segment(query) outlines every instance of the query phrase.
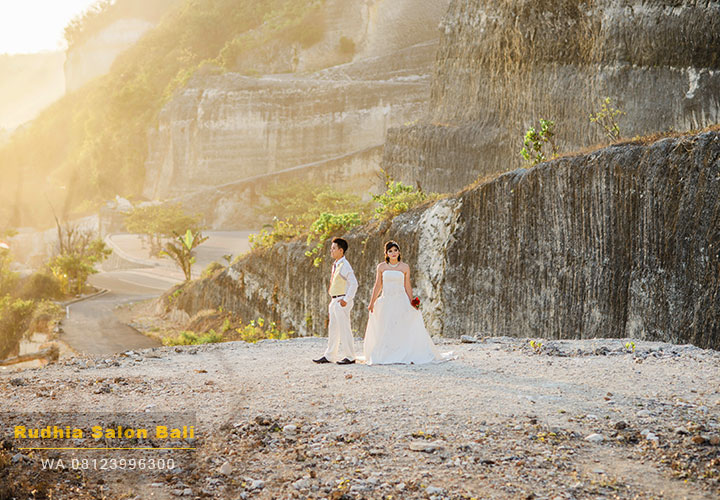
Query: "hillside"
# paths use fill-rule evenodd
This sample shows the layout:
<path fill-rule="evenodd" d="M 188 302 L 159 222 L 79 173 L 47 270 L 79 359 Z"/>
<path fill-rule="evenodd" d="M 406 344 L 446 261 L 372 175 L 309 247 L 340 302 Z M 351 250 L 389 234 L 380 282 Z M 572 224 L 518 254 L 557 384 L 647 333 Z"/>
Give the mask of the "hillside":
<path fill-rule="evenodd" d="M 156 0 L 149 2 L 142 0 L 101 0 L 73 19 L 65 29 L 65 37 L 68 47 L 66 53 L 67 58 L 64 67 L 66 89 L 70 92 L 77 90 L 90 80 L 107 72 L 118 55 L 138 41 L 141 36 L 159 23 L 162 18 L 181 4 L 183 0 Z"/>
<path fill-rule="evenodd" d="M 110 72 L 77 91 L 67 95 L 42 112 L 34 122 L 12 137 L 9 143 L 0 148 L 0 174 L 9 181 L 0 185 L 0 195 L 15 202 L 0 208 L 0 219 L 9 220 L 11 226 L 51 223 L 51 211 L 47 204 L 37 204 L 36 192 L 44 192 L 62 214 L 89 210 L 105 199 L 116 195 L 137 196 L 141 191 L 144 179 L 144 164 L 147 154 L 147 131 L 156 124 L 158 114 L 164 103 L 203 65 L 223 65 L 221 53 L 237 36 L 261 25 L 269 18 L 276 20 L 271 33 L 288 37 L 289 43 L 296 42 L 314 20 L 309 14 L 321 5 L 312 0 L 274 0 L 261 3 L 230 0 L 204 0 L 200 3 L 188 0 L 116 60 Z"/>

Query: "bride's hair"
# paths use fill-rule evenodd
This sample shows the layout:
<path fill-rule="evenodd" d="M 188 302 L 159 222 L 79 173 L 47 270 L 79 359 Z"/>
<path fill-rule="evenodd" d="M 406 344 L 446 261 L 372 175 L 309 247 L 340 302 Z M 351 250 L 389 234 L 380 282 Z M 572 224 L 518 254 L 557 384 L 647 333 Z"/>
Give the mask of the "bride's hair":
<path fill-rule="evenodd" d="M 395 241 L 391 240 L 390 240 L 386 242 L 384 246 L 385 250 L 385 259 L 386 263 L 389 263 L 389 258 L 387 255 L 388 251 L 393 248 L 397 248 L 400 253 L 400 249 L 399 246 Z M 402 254 L 398 255 L 398 261 L 401 261 L 401 255 Z"/>

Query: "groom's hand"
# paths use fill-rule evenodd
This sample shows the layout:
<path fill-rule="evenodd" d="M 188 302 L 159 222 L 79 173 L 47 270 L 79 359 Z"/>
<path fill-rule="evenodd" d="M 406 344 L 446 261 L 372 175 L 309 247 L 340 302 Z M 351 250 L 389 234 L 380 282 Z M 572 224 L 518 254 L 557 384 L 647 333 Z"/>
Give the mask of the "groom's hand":
<path fill-rule="evenodd" d="M 342 307 L 345 307 L 347 304 L 347 302 L 343 299 L 342 298 L 339 302 Z"/>

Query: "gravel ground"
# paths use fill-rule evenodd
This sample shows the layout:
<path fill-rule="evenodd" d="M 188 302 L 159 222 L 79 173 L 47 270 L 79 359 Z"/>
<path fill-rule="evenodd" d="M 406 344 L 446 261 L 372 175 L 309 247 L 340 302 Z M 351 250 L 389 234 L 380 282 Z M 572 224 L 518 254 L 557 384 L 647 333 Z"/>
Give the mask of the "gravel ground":
<path fill-rule="evenodd" d="M 531 342 L 501 337 L 443 343 L 442 350 L 453 350 L 459 358 L 443 364 L 415 366 L 316 365 L 310 361 L 322 353 L 326 339 L 315 338 L 177 347 L 161 347 L 125 353 L 106 359 L 72 358 L 46 368 L 0 374 L 1 403 L 5 411 L 87 411 L 148 413 L 187 411 L 195 413 L 196 438 L 183 441 L 198 450 L 181 452 L 186 459 L 175 470 L 158 472 L 41 471 L 40 460 L 57 452 L 19 451 L 17 442 L 5 437 L 0 452 L 0 498 L 20 497 L 35 488 L 35 497 L 70 498 L 506 498 L 540 499 L 601 498 L 718 498 L 720 494 L 720 352 L 685 346 L 637 341 L 626 348 L 627 339 Z"/>

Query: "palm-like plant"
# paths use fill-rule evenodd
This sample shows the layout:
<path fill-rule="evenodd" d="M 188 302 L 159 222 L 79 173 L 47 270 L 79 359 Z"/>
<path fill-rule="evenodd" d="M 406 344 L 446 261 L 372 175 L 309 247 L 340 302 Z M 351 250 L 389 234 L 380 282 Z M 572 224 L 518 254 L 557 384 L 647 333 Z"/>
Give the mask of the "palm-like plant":
<path fill-rule="evenodd" d="M 195 232 L 188 229 L 184 235 L 175 233 L 175 238 L 171 241 L 166 243 L 161 251 L 161 255 L 166 256 L 174 260 L 182 270 L 185 276 L 186 282 L 192 279 L 191 271 L 192 265 L 196 262 L 194 249 L 208 239 L 208 236 L 203 236 L 199 230 Z"/>

